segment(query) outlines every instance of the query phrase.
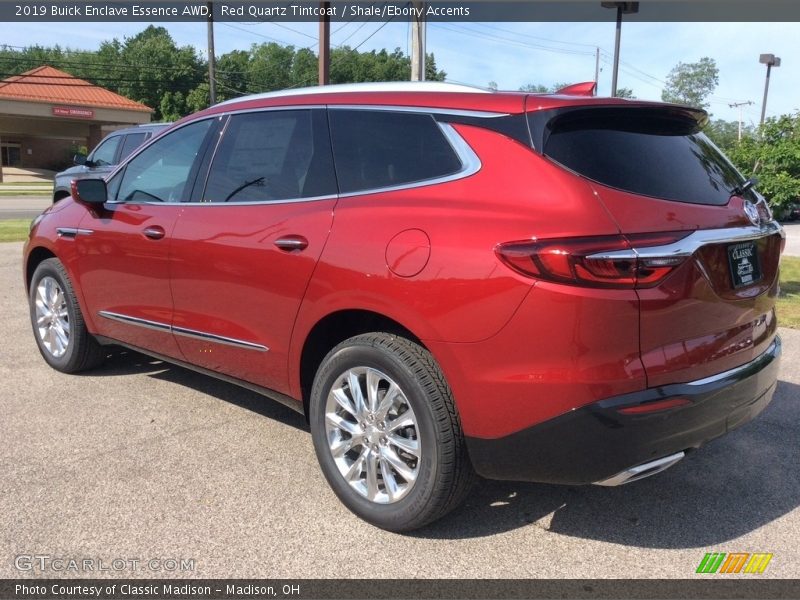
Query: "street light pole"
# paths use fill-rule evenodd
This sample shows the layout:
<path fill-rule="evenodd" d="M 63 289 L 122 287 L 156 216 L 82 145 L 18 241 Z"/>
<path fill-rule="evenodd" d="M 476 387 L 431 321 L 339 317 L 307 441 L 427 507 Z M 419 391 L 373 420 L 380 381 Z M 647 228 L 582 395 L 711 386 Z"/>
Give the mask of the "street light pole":
<path fill-rule="evenodd" d="M 639 2 L 600 2 L 603 7 L 617 10 L 616 25 L 616 31 L 615 48 L 613 69 L 612 82 L 612 97 L 616 97 L 618 86 L 618 76 L 621 34 L 622 18 L 623 14 L 631 14 L 639 12 Z"/>
<path fill-rule="evenodd" d="M 761 119 L 760 123 L 763 127 L 766 115 L 766 110 L 771 74 L 771 70 L 773 66 L 778 67 L 781 65 L 781 59 L 773 54 L 760 54 L 760 63 L 767 65 L 767 70 L 764 94 L 762 105 Z"/>

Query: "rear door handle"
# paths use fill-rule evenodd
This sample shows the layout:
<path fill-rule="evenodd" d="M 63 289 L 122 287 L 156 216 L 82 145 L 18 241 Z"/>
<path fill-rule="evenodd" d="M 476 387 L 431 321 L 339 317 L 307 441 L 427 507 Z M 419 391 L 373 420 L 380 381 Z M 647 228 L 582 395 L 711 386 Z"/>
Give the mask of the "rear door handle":
<path fill-rule="evenodd" d="M 304 250 L 308 245 L 308 240 L 304 237 L 300 235 L 290 235 L 278 239 L 274 241 L 275 246 L 283 250 L 288 252 L 296 250 Z"/>
<path fill-rule="evenodd" d="M 162 239 L 165 235 L 165 230 L 160 226 L 149 226 L 144 229 L 143 233 L 146 237 L 150 239 L 157 240 Z"/>

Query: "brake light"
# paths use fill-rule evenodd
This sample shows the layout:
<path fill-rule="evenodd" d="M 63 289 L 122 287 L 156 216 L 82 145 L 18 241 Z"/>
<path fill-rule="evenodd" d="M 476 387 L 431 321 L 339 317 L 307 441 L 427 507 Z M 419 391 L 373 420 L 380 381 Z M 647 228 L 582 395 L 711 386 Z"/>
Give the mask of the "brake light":
<path fill-rule="evenodd" d="M 663 233 L 603 236 L 580 238 L 566 238 L 509 242 L 498 245 L 495 250 L 499 258 L 511 268 L 524 275 L 555 282 L 593 287 L 616 288 L 645 288 L 657 285 L 686 260 L 686 256 L 649 256 L 643 259 L 632 249 L 669 245 L 687 236 L 691 232 L 669 232 Z"/>

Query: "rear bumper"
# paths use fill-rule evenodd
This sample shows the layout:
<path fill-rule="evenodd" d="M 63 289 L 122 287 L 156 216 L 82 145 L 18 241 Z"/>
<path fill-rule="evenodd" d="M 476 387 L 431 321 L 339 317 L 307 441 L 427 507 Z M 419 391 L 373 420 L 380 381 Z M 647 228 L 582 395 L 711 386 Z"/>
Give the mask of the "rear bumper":
<path fill-rule="evenodd" d="M 467 437 L 468 450 L 475 469 L 481 476 L 492 479 L 527 481 L 578 485 L 607 480 L 632 467 L 695 448 L 749 421 L 759 414 L 771 400 L 776 386 L 781 348 L 781 339 L 777 336 L 767 350 L 751 362 L 726 372 L 689 383 L 668 385 L 614 397 L 585 406 L 545 422 L 504 437 L 493 439 Z M 646 409 L 648 403 L 670 400 L 687 400 L 683 406 L 655 412 L 626 414 L 619 411 L 625 408 Z"/>

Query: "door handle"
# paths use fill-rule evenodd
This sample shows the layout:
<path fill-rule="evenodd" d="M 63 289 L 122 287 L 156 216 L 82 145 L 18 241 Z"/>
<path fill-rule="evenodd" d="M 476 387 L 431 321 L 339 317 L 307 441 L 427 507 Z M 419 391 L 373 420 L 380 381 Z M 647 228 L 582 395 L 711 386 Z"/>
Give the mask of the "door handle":
<path fill-rule="evenodd" d="M 144 229 L 143 233 L 146 237 L 150 239 L 157 240 L 162 239 L 165 235 L 165 230 L 160 226 L 149 226 Z"/>
<path fill-rule="evenodd" d="M 304 237 L 300 235 L 290 235 L 278 239 L 274 241 L 275 246 L 276 246 L 282 250 L 289 252 L 297 250 L 304 250 L 308 245 L 308 240 Z"/>

